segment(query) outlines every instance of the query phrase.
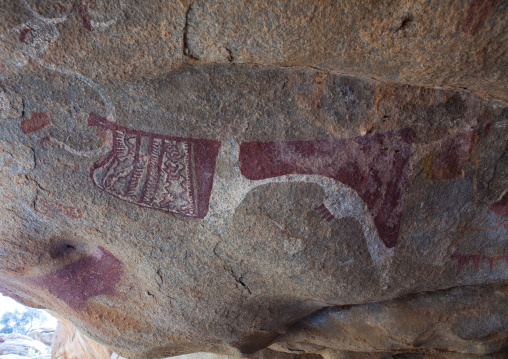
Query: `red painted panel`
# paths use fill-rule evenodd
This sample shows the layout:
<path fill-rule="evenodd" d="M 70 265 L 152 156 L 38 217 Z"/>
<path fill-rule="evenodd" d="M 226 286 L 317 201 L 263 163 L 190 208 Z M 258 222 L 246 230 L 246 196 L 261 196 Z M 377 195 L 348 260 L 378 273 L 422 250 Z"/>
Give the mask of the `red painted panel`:
<path fill-rule="evenodd" d="M 411 152 L 411 143 L 414 133 L 409 129 L 349 139 L 318 141 L 271 142 L 247 142 L 240 145 L 241 173 L 250 180 L 258 180 L 291 174 L 321 175 L 332 178 L 353 188 L 367 205 L 376 225 L 380 238 L 388 248 L 394 247 L 397 242 L 406 184 L 409 171 L 408 162 Z"/>

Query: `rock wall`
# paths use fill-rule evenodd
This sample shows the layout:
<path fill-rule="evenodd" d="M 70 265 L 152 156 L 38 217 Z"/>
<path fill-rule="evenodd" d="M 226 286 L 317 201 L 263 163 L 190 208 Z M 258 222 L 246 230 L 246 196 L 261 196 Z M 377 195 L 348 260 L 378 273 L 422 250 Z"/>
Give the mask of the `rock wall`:
<path fill-rule="evenodd" d="M 506 351 L 507 312 L 504 305 L 508 275 L 508 108 L 506 40 L 508 3 L 494 0 L 422 2 L 293 1 L 289 2 L 185 1 L 150 2 L 65 0 L 61 1 L 1 0 L 0 9 L 0 291 L 25 303 L 54 310 L 82 333 L 126 358 L 159 358 L 201 351 L 234 356 L 290 354 L 379 357 L 407 352 L 475 356 Z"/>
<path fill-rule="evenodd" d="M 16 333 L 10 334 L 0 334 L 0 359 L 16 359 L 18 358 L 23 359 L 32 357 L 36 357 L 40 359 L 50 359 L 50 356 L 46 354 L 49 348 L 43 343 L 30 337 Z"/>
<path fill-rule="evenodd" d="M 113 352 L 112 350 L 83 335 L 69 322 L 63 318 L 59 318 L 58 324 L 56 330 L 55 336 L 52 347 L 51 358 L 54 359 L 70 359 L 74 358 L 85 359 L 111 359 Z"/>

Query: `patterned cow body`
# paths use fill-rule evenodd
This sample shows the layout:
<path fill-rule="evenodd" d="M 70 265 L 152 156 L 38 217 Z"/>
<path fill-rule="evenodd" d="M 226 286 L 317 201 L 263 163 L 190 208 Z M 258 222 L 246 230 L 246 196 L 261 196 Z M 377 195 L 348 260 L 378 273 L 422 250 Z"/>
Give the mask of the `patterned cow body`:
<path fill-rule="evenodd" d="M 204 218 L 207 213 L 216 159 L 220 145 L 218 141 L 172 137 L 134 130 L 109 122 L 105 119 L 91 112 L 89 119 L 89 125 L 102 127 L 113 132 L 113 148 L 107 156 L 91 168 L 90 174 L 96 186 L 115 197 L 127 202 L 150 208 L 173 213 L 192 218 Z"/>

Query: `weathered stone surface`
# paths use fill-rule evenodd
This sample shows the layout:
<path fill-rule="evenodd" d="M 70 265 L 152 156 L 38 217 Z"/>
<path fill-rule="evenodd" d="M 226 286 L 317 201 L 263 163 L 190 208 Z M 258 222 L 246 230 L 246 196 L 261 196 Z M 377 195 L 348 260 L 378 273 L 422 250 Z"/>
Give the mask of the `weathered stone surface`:
<path fill-rule="evenodd" d="M 473 357 L 506 350 L 506 306 L 502 305 L 508 273 L 508 150 L 508 127 L 506 46 L 507 4 L 499 1 L 429 2 L 281 2 L 267 7 L 259 2 L 92 2 L 71 0 L 58 2 L 0 1 L 0 290 L 28 304 L 54 310 L 85 335 L 127 358 L 156 358 L 196 352 L 243 356 L 269 348 L 288 351 L 296 339 L 300 352 L 329 357 L 374 357 L 405 352 L 450 350 Z M 319 327 L 323 313 L 351 314 L 351 320 Z M 373 348 L 347 330 L 363 332 L 361 324 L 372 323 Z M 446 324 L 434 329 L 431 318 L 442 318 Z M 461 313 L 475 320 L 450 320 Z M 454 298 L 464 306 L 455 306 L 446 298 Z M 392 316 L 401 322 L 387 324 Z M 381 313 L 365 312 L 378 307 Z M 424 336 L 435 332 L 439 339 Z"/>
<path fill-rule="evenodd" d="M 202 62 L 227 63 L 255 63 L 264 65 L 317 67 L 326 70 L 395 82 L 429 86 L 448 86 L 482 92 L 507 100 L 505 69 L 508 61 L 505 53 L 507 4 L 500 0 L 444 1 L 434 2 L 401 0 L 388 3 L 373 1 L 275 1 L 268 5 L 264 2 L 212 1 L 169 1 L 144 5 L 133 0 L 117 2 L 63 0 L 59 2 L 29 0 L 25 1 L 3 0 L 0 12 L 0 25 L 3 30 L 0 55 L 1 71 L 9 75 L 23 67 L 52 63 L 83 74 L 97 81 L 144 78 L 157 78 L 169 72 Z"/>
<path fill-rule="evenodd" d="M 69 359 L 73 358 L 86 359 L 108 359 L 112 358 L 112 350 L 83 335 L 69 322 L 62 318 L 59 318 L 52 347 L 51 356 L 52 359 Z"/>
<path fill-rule="evenodd" d="M 33 339 L 41 342 L 45 344 L 46 345 L 51 346 L 55 335 L 55 329 L 53 328 L 36 328 L 27 333 L 27 336 Z"/>
<path fill-rule="evenodd" d="M 81 334 L 71 323 L 64 319 L 60 319 L 56 332 L 56 337 L 52 349 L 52 359 L 72 359 L 76 358 L 83 359 L 127 359 L 111 351 L 112 350 Z M 322 359 L 321 355 L 313 354 L 299 354 L 287 353 L 266 349 L 260 351 L 255 354 L 250 356 L 251 359 Z M 220 355 L 220 354 L 198 352 L 198 353 L 187 354 L 171 357 L 177 359 L 237 359 L 237 356 Z"/>
<path fill-rule="evenodd" d="M 37 354 L 42 354 L 46 352 L 46 345 L 27 336 L 19 334 L 10 334 L 8 335 L 0 334 L 2 340 L 0 342 L 0 355 L 7 355 L 9 354 L 29 357 L 29 356 Z"/>
<path fill-rule="evenodd" d="M 396 348 L 400 351 L 413 350 L 444 352 L 448 351 L 481 355 L 498 352 L 506 348 L 506 335 L 508 331 L 508 320 L 506 313 L 507 287 L 503 286 L 462 287 L 444 291 L 412 295 L 382 303 L 373 303 L 350 307 L 326 308 L 289 328 L 286 334 L 278 338 L 282 344 L 272 344 L 272 348 L 289 352 L 307 351 L 313 345 L 318 354 L 320 348 L 332 348 L 357 352 L 389 352 Z"/>

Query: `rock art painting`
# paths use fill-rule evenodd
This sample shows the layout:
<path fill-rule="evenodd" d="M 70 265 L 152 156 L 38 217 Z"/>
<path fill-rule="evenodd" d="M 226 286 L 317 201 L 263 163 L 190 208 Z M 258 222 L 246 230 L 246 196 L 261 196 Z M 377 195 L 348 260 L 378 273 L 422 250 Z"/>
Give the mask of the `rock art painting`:
<path fill-rule="evenodd" d="M 473 0 L 470 4 L 464 21 L 462 27 L 463 32 L 473 36 L 477 33 L 488 18 L 492 14 L 494 10 L 497 6 L 498 2 L 497 0 Z"/>
<path fill-rule="evenodd" d="M 131 129 L 117 125 L 91 112 L 89 118 L 89 125 L 102 127 L 113 132 L 113 147 L 107 156 L 91 168 L 90 173 L 94 183 L 97 187 L 111 195 L 124 201 L 141 206 L 194 218 L 204 218 L 208 211 L 210 195 L 212 188 L 216 159 L 221 142 L 211 140 L 193 139 L 165 136 Z"/>
<path fill-rule="evenodd" d="M 451 258 L 457 260 L 457 268 L 456 275 L 458 276 L 464 267 L 469 263 L 473 263 L 475 272 L 479 272 L 480 264 L 483 261 L 487 261 L 489 265 L 490 271 L 491 273 L 493 270 L 495 265 L 505 261 L 508 267 L 508 255 L 501 255 L 489 256 L 481 254 L 467 255 L 460 254 L 458 251 L 452 254 Z"/>
<path fill-rule="evenodd" d="M 439 143 L 439 150 L 433 152 L 426 156 L 423 162 L 424 172 L 426 179 L 435 180 L 448 180 L 460 178 L 464 176 L 464 169 L 465 165 L 470 158 L 472 149 L 478 138 L 478 132 L 472 131 L 445 136 Z"/>
<path fill-rule="evenodd" d="M 34 279 L 35 283 L 46 288 L 58 298 L 65 302 L 69 307 L 75 310 L 81 310 L 86 309 L 87 302 L 90 298 L 101 295 L 113 295 L 115 292 L 115 286 L 120 280 L 123 274 L 123 265 L 118 259 L 105 249 L 99 246 L 94 253 L 48 274 Z"/>
<path fill-rule="evenodd" d="M 31 118 L 25 119 L 20 123 L 21 129 L 24 134 L 27 134 L 38 131 L 50 124 L 50 120 L 48 115 L 44 113 L 40 112 L 42 113 L 35 113 L 30 117 Z"/>
<path fill-rule="evenodd" d="M 52 200 L 44 199 L 44 198 L 39 201 L 40 207 L 39 211 L 46 216 L 50 217 L 54 217 L 56 214 L 63 215 L 70 218 L 77 219 L 83 218 L 83 213 L 81 209 L 76 207 L 70 206 L 65 205 Z"/>
<path fill-rule="evenodd" d="M 353 189 L 367 206 L 381 240 L 387 248 L 393 248 L 397 243 L 409 166 L 408 160 L 411 154 L 412 129 L 403 130 L 355 138 L 321 141 L 265 142 L 247 142 L 240 145 L 240 172 L 249 180 L 261 180 L 294 174 L 305 175 L 316 175 L 333 179 Z M 330 220 L 337 213 L 341 218 L 347 202 L 344 197 L 336 203 L 342 205 L 342 210 L 334 210 L 328 205 L 329 214 L 325 213 L 326 220 Z M 321 213 L 325 212 L 321 207 Z"/>
<path fill-rule="evenodd" d="M 246 142 L 239 145 L 231 140 L 232 148 L 225 147 L 219 152 L 222 144 L 218 141 L 165 136 L 123 127 L 92 112 L 89 117 L 89 125 L 101 127 L 113 133 L 112 149 L 106 157 L 91 167 L 90 174 L 95 185 L 107 193 L 126 202 L 191 218 L 204 219 L 219 226 L 225 226 L 237 207 L 251 190 L 262 185 L 272 183 L 303 182 L 316 183 L 323 188 L 327 196 L 323 203 L 315 209 L 323 219 L 328 222 L 336 218 L 353 218 L 361 224 L 372 259 L 379 264 L 393 255 L 392 248 L 396 246 L 404 203 L 404 196 L 409 170 L 409 161 L 413 131 L 409 129 L 347 139 L 312 141 L 270 142 Z M 216 161 L 222 170 L 223 176 L 215 176 Z"/>
<path fill-rule="evenodd" d="M 508 192 L 506 192 L 502 198 L 498 201 L 495 203 L 491 205 L 490 209 L 499 216 L 508 218 Z"/>

